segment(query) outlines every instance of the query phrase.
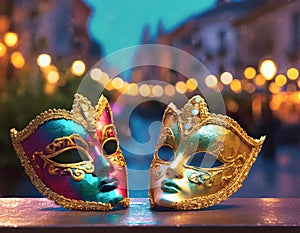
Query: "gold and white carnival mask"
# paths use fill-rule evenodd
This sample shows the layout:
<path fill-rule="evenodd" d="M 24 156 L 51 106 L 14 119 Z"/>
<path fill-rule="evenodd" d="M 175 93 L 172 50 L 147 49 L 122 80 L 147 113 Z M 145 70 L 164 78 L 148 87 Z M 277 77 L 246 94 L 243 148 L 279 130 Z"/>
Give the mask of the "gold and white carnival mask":
<path fill-rule="evenodd" d="M 161 207 L 172 208 L 182 210 L 199 209 L 214 205 L 223 201 L 237 191 L 248 174 L 251 167 L 255 161 L 264 141 L 264 136 L 257 140 L 250 137 L 231 117 L 209 113 L 206 102 L 199 96 L 195 96 L 179 111 L 172 102 L 165 111 L 162 122 L 162 127 L 150 169 L 150 182 L 149 197 L 152 208 Z"/>

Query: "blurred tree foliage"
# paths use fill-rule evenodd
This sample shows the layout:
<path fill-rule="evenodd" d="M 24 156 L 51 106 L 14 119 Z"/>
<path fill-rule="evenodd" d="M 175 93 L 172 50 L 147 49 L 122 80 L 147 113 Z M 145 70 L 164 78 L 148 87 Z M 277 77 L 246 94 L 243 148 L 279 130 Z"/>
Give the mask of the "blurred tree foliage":
<path fill-rule="evenodd" d="M 7 165 L 12 163 L 16 163 L 18 159 L 10 140 L 10 129 L 15 128 L 18 130 L 22 130 L 29 122 L 42 112 L 52 108 L 60 108 L 71 109 L 74 94 L 78 88 L 81 78 L 73 77 L 66 77 L 68 80 L 64 86 L 57 87 L 55 92 L 51 95 L 45 94 L 44 90 L 45 80 L 41 77 L 38 76 L 40 83 L 33 85 L 32 80 L 30 81 L 28 74 L 22 73 L 19 79 L 8 80 L 6 92 L 0 96 L 0 107 L 1 111 L 0 118 L 0 165 Z"/>

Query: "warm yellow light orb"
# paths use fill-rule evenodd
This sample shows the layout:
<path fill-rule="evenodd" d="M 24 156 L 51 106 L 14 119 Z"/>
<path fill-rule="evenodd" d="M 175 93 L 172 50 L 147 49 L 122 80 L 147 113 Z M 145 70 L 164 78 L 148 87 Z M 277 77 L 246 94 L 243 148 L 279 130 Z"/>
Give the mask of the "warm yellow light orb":
<path fill-rule="evenodd" d="M 287 83 L 287 79 L 284 75 L 280 74 L 276 76 L 275 81 L 276 85 L 280 86 L 278 87 L 282 87 Z"/>
<path fill-rule="evenodd" d="M 207 87 L 212 88 L 216 87 L 218 83 L 218 81 L 216 77 L 217 76 L 212 75 L 208 75 L 205 79 L 205 85 L 206 83 Z"/>
<path fill-rule="evenodd" d="M 37 59 L 37 63 L 40 67 L 44 68 L 50 65 L 51 63 L 51 56 L 48 54 L 40 54 Z"/>
<path fill-rule="evenodd" d="M 241 91 L 242 88 L 240 80 L 236 79 L 234 79 L 230 84 L 230 86 L 231 90 L 235 92 L 236 93 L 242 92 Z"/>
<path fill-rule="evenodd" d="M 255 77 L 254 81 L 257 86 L 261 87 L 266 84 L 264 83 L 266 82 L 262 75 L 260 74 L 259 74 Z"/>
<path fill-rule="evenodd" d="M 270 83 L 270 84 L 268 88 L 271 93 L 275 94 L 279 92 L 280 91 L 280 87 L 278 85 L 277 86 L 275 82 L 274 82 Z"/>
<path fill-rule="evenodd" d="M 151 89 L 150 89 L 149 85 L 146 84 L 142 84 L 139 88 L 139 94 L 144 97 L 149 97 L 151 93 Z"/>
<path fill-rule="evenodd" d="M 260 72 L 266 80 L 271 80 L 275 75 L 277 71 L 277 67 L 274 61 L 270 60 L 265 60 L 261 63 L 260 68 Z"/>
<path fill-rule="evenodd" d="M 86 67 L 85 63 L 81 60 L 75 60 L 72 65 L 71 67 L 71 71 L 73 75 L 79 76 L 83 75 L 86 69 Z"/>
<path fill-rule="evenodd" d="M 228 85 L 232 82 L 233 78 L 232 74 L 228 72 L 225 72 L 221 74 L 220 78 L 221 82 L 225 85 Z"/>
<path fill-rule="evenodd" d="M 245 78 L 250 79 L 251 79 L 255 78 L 256 74 L 256 72 L 255 68 L 251 67 L 247 67 L 246 69 L 245 67 L 244 74 Z"/>
<path fill-rule="evenodd" d="M 183 94 L 187 91 L 187 87 L 185 83 L 186 82 L 180 81 L 178 82 L 177 82 L 175 86 L 176 90 L 179 94 Z"/>
<path fill-rule="evenodd" d="M 59 73 L 57 71 L 53 70 L 51 71 L 47 74 L 47 79 L 48 83 L 52 84 L 56 84 L 59 80 Z"/>
<path fill-rule="evenodd" d="M 112 81 L 109 80 L 109 82 L 105 83 L 104 88 L 108 91 L 112 91 L 113 90 Z"/>
<path fill-rule="evenodd" d="M 155 85 L 152 89 L 152 92 L 155 97 L 161 97 L 164 93 L 164 92 L 163 88 L 159 85 Z"/>
<path fill-rule="evenodd" d="M 4 37 L 4 41 L 8 47 L 13 47 L 17 44 L 18 40 L 18 35 L 16 33 L 12 32 L 7 32 Z"/>
<path fill-rule="evenodd" d="M 22 54 L 23 53 L 17 52 L 13 52 L 11 56 L 11 62 L 14 67 L 19 69 L 23 67 L 25 64 L 25 60 Z"/>
<path fill-rule="evenodd" d="M 100 81 L 102 74 L 102 73 L 101 69 L 97 68 L 93 68 L 90 72 L 90 76 L 92 80 L 96 81 Z"/>
<path fill-rule="evenodd" d="M 124 82 L 122 78 L 118 77 L 117 77 L 112 80 L 112 84 L 113 88 L 118 90 L 122 88 L 124 86 Z"/>
<path fill-rule="evenodd" d="M 186 83 L 186 85 L 188 89 L 188 91 L 192 91 L 196 90 L 197 86 L 198 88 L 198 83 L 196 79 L 194 78 L 189 78 Z"/>
<path fill-rule="evenodd" d="M 299 71 L 295 68 L 291 68 L 287 70 L 287 77 L 291 80 L 296 80 L 299 76 Z"/>
<path fill-rule="evenodd" d="M 165 86 L 164 90 L 166 95 L 169 96 L 173 96 L 175 93 L 175 87 L 173 85 L 169 84 Z"/>
<path fill-rule="evenodd" d="M 6 53 L 7 49 L 5 45 L 4 44 L 0 42 L 0 57 L 3 57 Z"/>
<path fill-rule="evenodd" d="M 129 95 L 133 96 L 137 96 L 139 93 L 139 88 L 137 84 L 135 83 L 130 83 L 128 86 L 126 93 Z"/>
<path fill-rule="evenodd" d="M 109 75 L 107 73 L 103 72 L 102 72 L 101 79 L 100 77 L 99 83 L 102 83 L 100 84 L 105 85 L 109 83 L 110 81 Z"/>

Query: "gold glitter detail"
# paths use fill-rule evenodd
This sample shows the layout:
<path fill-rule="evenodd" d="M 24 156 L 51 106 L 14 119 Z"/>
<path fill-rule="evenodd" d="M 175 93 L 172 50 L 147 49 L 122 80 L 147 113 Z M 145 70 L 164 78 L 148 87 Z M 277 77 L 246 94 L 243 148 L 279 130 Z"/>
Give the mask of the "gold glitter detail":
<path fill-rule="evenodd" d="M 74 210 L 103 211 L 113 210 L 114 206 L 109 203 L 96 202 L 77 200 L 67 198 L 49 189 L 38 177 L 32 165 L 27 157 L 23 147 L 22 146 L 22 142 L 26 140 L 29 136 L 33 134 L 39 126 L 50 120 L 57 119 L 62 119 L 71 120 L 83 126 L 88 132 L 95 133 L 96 127 L 95 110 L 88 99 L 79 94 L 74 94 L 75 99 L 72 112 L 64 109 L 50 109 L 40 114 L 29 123 L 22 131 L 18 131 L 14 128 L 10 130 L 10 134 L 13 146 L 26 173 L 35 187 L 36 187 L 38 191 L 49 199 L 54 201 L 57 204 L 69 209 Z M 60 168 L 55 166 L 57 164 L 50 164 L 49 169 L 49 173 L 56 174 L 60 172 Z M 119 204 L 125 207 L 129 207 L 129 198 L 124 198 Z M 82 172 L 79 170 L 73 175 L 80 177 Z M 33 160 L 35 160 L 37 156 L 41 156 L 40 152 L 38 152 L 33 156 Z M 102 96 L 102 102 L 107 102 L 106 98 Z M 51 151 L 51 145 L 48 149 Z M 127 178 L 127 170 L 126 172 L 126 180 Z M 89 167 L 88 170 L 92 170 Z M 128 189 L 127 191 L 127 197 L 128 195 Z"/>
<path fill-rule="evenodd" d="M 93 160 L 89 153 L 89 146 L 81 136 L 77 134 L 72 134 L 71 136 L 65 137 L 55 139 L 52 143 L 46 146 L 46 155 L 42 152 L 34 152 L 33 156 L 39 156 L 46 164 L 50 165 L 48 170 L 50 174 L 54 175 L 58 175 L 63 173 L 67 171 L 72 177 L 76 181 L 81 181 L 84 177 L 86 172 L 90 174 L 94 172 Z M 78 150 L 82 152 L 88 160 L 80 162 L 74 163 L 68 163 L 64 164 L 62 163 L 58 163 L 52 160 L 54 158 L 59 155 L 68 150 Z"/>
<path fill-rule="evenodd" d="M 177 125 L 179 132 L 175 132 L 180 136 L 180 143 L 188 148 L 188 151 L 193 151 L 194 144 L 189 145 L 185 143 L 194 133 L 204 126 L 210 125 L 215 131 L 221 126 L 223 130 L 219 131 L 222 136 L 222 141 L 215 141 L 215 143 L 208 147 L 207 152 L 224 164 L 218 167 L 208 168 L 196 167 L 184 165 L 184 169 L 191 169 L 195 171 L 189 175 L 190 182 L 204 186 L 207 193 L 201 196 L 179 201 L 174 200 L 171 207 L 177 210 L 194 210 L 208 207 L 219 203 L 228 198 L 239 189 L 247 176 L 252 166 L 255 161 L 265 139 L 265 136 L 257 140 L 247 135 L 237 122 L 227 116 L 209 113 L 205 100 L 199 96 L 195 96 L 179 111 L 172 102 L 167 108 L 163 117 L 163 123 L 161 131 L 150 169 L 150 174 L 154 182 L 163 175 L 159 174 L 157 175 L 155 171 L 159 165 L 168 165 L 171 163 L 161 160 L 157 155 L 157 151 L 161 145 L 166 144 L 166 129 L 169 130 L 171 126 Z M 154 189 L 149 189 L 149 197 L 151 208 L 155 208 L 160 205 L 154 201 Z M 209 132 L 204 132 L 208 134 L 201 135 L 207 139 L 210 137 Z M 201 178 L 201 181 L 198 180 L 198 174 Z M 170 127 L 170 121 L 167 119 L 172 119 Z M 187 123 L 189 127 L 184 127 Z"/>

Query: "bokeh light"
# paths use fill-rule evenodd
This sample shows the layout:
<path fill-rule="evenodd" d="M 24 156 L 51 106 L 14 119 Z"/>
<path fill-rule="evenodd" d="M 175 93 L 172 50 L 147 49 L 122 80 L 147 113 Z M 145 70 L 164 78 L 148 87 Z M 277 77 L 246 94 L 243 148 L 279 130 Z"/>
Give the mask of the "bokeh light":
<path fill-rule="evenodd" d="M 189 78 L 186 83 L 186 85 L 188 89 L 188 91 L 193 91 L 197 89 L 198 85 L 198 83 L 196 79 L 194 78 Z"/>
<path fill-rule="evenodd" d="M 3 57 L 6 53 L 7 49 L 5 45 L 4 44 L 0 42 L 0 57 Z"/>
<path fill-rule="evenodd" d="M 256 89 L 254 84 L 250 82 L 246 82 L 244 86 L 244 90 L 248 93 L 250 94 L 254 93 Z"/>
<path fill-rule="evenodd" d="M 47 79 L 48 83 L 52 84 L 56 84 L 59 80 L 59 73 L 57 71 L 53 70 L 51 71 L 47 74 Z"/>
<path fill-rule="evenodd" d="M 51 63 L 51 56 L 48 54 L 40 54 L 37 59 L 37 64 L 41 67 L 43 68 L 49 66 Z"/>
<path fill-rule="evenodd" d="M 279 92 L 280 92 L 280 87 L 274 82 L 270 83 L 270 84 L 268 88 L 271 93 L 275 94 Z"/>
<path fill-rule="evenodd" d="M 185 83 L 186 82 L 180 81 L 178 82 L 177 82 L 175 86 L 176 90 L 179 94 L 183 94 L 187 91 L 187 87 Z"/>
<path fill-rule="evenodd" d="M 139 94 L 144 97 L 149 97 L 151 93 L 151 89 L 150 89 L 149 85 L 146 84 L 142 84 L 139 88 Z"/>
<path fill-rule="evenodd" d="M 83 75 L 86 69 L 86 67 L 85 63 L 81 60 L 76 60 L 72 63 L 71 70 L 72 74 L 76 76 L 80 76 Z"/>
<path fill-rule="evenodd" d="M 22 54 L 23 53 L 21 53 L 17 51 L 15 52 L 13 52 L 11 56 L 11 62 L 14 67 L 19 69 L 23 67 L 25 64 L 25 59 Z"/>
<path fill-rule="evenodd" d="M 133 96 L 137 96 L 139 93 L 139 88 L 137 84 L 135 83 L 130 83 L 128 86 L 126 93 L 129 95 Z"/>
<path fill-rule="evenodd" d="M 264 86 L 266 82 L 262 75 L 260 74 L 259 74 L 255 77 L 254 81 L 257 86 L 260 87 Z"/>
<path fill-rule="evenodd" d="M 266 80 L 271 80 L 275 75 L 277 71 L 277 67 L 274 61 L 270 60 L 265 60 L 261 63 L 260 68 L 260 72 Z"/>
<path fill-rule="evenodd" d="M 217 76 L 212 75 L 208 75 L 205 79 L 205 85 L 206 83 L 207 87 L 212 88 L 216 87 L 218 83 L 218 81 L 216 77 Z"/>
<path fill-rule="evenodd" d="M 109 76 L 106 72 L 102 72 L 101 79 L 100 77 L 99 83 L 105 86 L 106 85 L 110 82 L 110 80 Z"/>
<path fill-rule="evenodd" d="M 232 82 L 233 78 L 232 74 L 229 72 L 225 72 L 221 74 L 220 79 L 221 81 L 224 85 L 228 85 Z"/>
<path fill-rule="evenodd" d="M 102 73 L 101 69 L 97 68 L 93 68 L 90 72 L 90 76 L 92 80 L 97 81 L 97 82 L 100 81 L 101 77 L 102 77 Z"/>
<path fill-rule="evenodd" d="M 228 99 L 225 104 L 226 104 L 226 109 L 231 112 L 233 113 L 237 112 L 239 108 L 239 104 L 235 101 L 231 99 Z"/>
<path fill-rule="evenodd" d="M 112 91 L 114 89 L 112 83 L 112 82 L 109 78 L 109 80 L 104 86 L 104 88 L 108 91 Z"/>
<path fill-rule="evenodd" d="M 175 93 L 175 87 L 173 85 L 169 84 L 165 86 L 164 91 L 167 96 L 173 96 Z"/>
<path fill-rule="evenodd" d="M 287 71 L 287 77 L 291 80 L 296 80 L 299 76 L 299 71 L 295 68 L 289 68 Z"/>
<path fill-rule="evenodd" d="M 247 67 L 246 69 L 245 67 L 244 74 L 245 78 L 250 79 L 251 79 L 255 78 L 256 74 L 256 69 L 252 67 Z"/>
<path fill-rule="evenodd" d="M 112 80 L 112 84 L 113 88 L 118 90 L 122 88 L 124 86 L 124 82 L 122 78 L 118 77 L 117 77 Z"/>
<path fill-rule="evenodd" d="M 159 85 L 155 85 L 152 89 L 152 92 L 155 97 L 161 97 L 164 93 L 164 92 L 163 88 Z"/>
<path fill-rule="evenodd" d="M 241 83 L 238 79 L 234 79 L 230 84 L 230 86 L 231 90 L 235 92 L 236 93 L 240 93 L 242 88 Z"/>
<path fill-rule="evenodd" d="M 282 74 L 280 74 L 276 76 L 275 81 L 276 85 L 280 86 L 278 87 L 283 87 L 287 82 L 287 78 Z"/>
<path fill-rule="evenodd" d="M 7 32 L 4 37 L 4 41 L 8 47 L 13 47 L 17 44 L 18 40 L 18 35 L 16 33 L 12 32 Z"/>

